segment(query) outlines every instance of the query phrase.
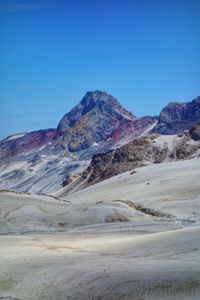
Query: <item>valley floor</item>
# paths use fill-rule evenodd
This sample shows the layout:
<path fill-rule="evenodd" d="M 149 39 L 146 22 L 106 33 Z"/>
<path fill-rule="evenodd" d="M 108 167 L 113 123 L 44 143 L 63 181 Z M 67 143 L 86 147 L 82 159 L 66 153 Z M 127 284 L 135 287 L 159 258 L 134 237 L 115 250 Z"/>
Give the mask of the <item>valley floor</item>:
<path fill-rule="evenodd" d="M 135 173 L 127 172 L 67 197 L 60 199 L 42 195 L 27 195 L 1 191 L 0 200 L 0 299 L 33 300 L 67 300 L 106 299 L 171 300 L 200 300 L 200 186 L 198 180 L 200 176 L 200 158 L 190 160 L 153 165 L 137 169 Z"/>

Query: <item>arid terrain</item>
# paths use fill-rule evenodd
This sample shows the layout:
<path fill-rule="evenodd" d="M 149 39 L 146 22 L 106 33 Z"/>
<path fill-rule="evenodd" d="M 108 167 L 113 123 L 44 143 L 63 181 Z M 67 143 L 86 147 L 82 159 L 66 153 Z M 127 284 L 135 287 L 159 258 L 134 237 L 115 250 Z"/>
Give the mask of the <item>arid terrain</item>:
<path fill-rule="evenodd" d="M 0 218 L 1 223 L 0 250 L 0 299 L 39 299 L 50 299 L 55 300 L 76 299 L 80 300 L 93 299 L 131 299 L 144 300 L 171 299 L 198 300 L 200 293 L 200 208 L 200 186 L 198 180 L 200 173 L 200 158 L 196 158 L 188 160 L 151 165 L 136 169 L 135 172 L 126 172 L 60 199 L 53 196 L 37 195 L 30 195 L 5 191 L 0 191 Z"/>

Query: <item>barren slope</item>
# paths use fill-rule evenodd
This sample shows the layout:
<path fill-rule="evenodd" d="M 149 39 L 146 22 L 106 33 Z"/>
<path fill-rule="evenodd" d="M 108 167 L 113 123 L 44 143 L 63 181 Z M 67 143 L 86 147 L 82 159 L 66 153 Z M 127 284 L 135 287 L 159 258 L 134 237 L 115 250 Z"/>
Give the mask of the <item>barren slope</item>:
<path fill-rule="evenodd" d="M 200 292 L 200 242 L 199 238 L 200 230 L 200 187 L 198 181 L 200 174 L 200 159 L 196 158 L 191 160 L 159 164 L 140 168 L 132 175 L 128 172 L 102 182 L 65 198 L 60 201 L 46 196 L 39 196 L 27 195 L 4 192 L 0 193 L 1 215 L 1 228 L 5 229 L 0 238 L 1 250 L 0 271 L 0 299 L 42 299 L 63 300 L 70 299 L 87 300 L 105 299 L 170 300 L 198 300 Z M 28 234 L 24 229 L 25 224 L 33 232 Z M 13 234 L 6 235 L 7 225 Z M 22 236 L 20 232 L 27 233 Z"/>

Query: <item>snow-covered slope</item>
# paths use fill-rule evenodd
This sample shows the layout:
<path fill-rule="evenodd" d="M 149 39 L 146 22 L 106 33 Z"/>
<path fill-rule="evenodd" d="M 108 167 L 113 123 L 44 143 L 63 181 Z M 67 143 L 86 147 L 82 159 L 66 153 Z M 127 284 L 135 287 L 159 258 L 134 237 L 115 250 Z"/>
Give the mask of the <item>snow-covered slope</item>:
<path fill-rule="evenodd" d="M 89 163 L 89 159 L 80 158 L 80 154 L 68 154 L 70 155 L 56 154 L 46 152 L 46 149 L 38 149 L 38 151 L 33 151 L 24 155 L 18 156 L 16 160 L 16 158 L 7 160 L 3 160 L 0 164 L 0 187 L 16 191 L 20 191 L 34 193 L 48 193 L 59 189 L 62 187 L 62 183 L 68 173 L 75 170 L 79 172 L 83 171 L 87 167 Z"/>

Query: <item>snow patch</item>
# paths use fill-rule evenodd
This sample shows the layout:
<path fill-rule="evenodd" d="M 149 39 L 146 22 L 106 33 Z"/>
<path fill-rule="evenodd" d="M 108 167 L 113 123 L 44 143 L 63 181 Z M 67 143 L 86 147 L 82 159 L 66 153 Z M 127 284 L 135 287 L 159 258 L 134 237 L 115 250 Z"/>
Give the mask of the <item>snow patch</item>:
<path fill-rule="evenodd" d="M 177 142 L 178 137 L 176 136 L 178 135 L 161 135 L 157 137 L 154 141 L 155 141 L 155 145 L 160 146 L 164 146 L 162 145 L 167 144 L 168 147 L 170 151 L 173 150 L 173 149 Z"/>
<path fill-rule="evenodd" d="M 6 142 L 14 140 L 22 137 L 26 135 L 28 133 L 21 133 L 17 134 L 14 135 L 10 136 L 8 136 L 5 140 L 4 138 L 4 142 Z"/>

